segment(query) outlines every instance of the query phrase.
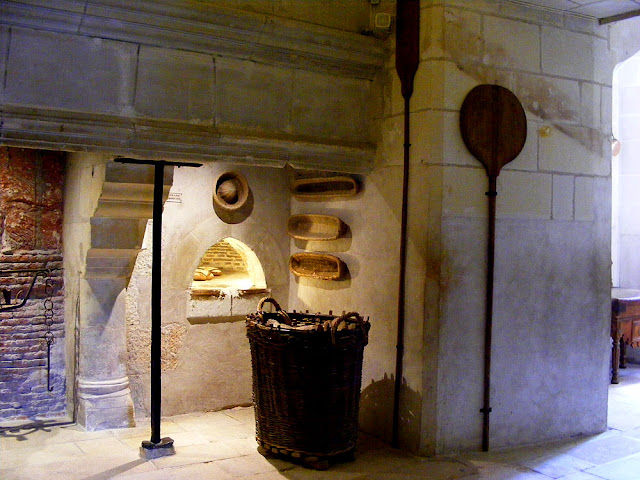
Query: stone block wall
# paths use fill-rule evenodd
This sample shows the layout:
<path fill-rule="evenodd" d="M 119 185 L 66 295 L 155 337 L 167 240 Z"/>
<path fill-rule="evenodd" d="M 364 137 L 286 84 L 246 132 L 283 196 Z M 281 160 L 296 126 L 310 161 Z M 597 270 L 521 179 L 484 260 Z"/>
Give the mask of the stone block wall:
<path fill-rule="evenodd" d="M 305 2 L 262 8 L 252 2 L 246 13 L 237 2 L 192 2 L 177 4 L 171 0 L 141 0 L 134 5 L 125 0 L 117 0 L 105 5 L 97 4 L 78 10 L 72 1 L 42 6 L 29 1 L 11 3 L 0 21 L 0 68 L 3 115 L 0 134 L 11 145 L 37 147 L 47 145 L 72 151 L 88 151 L 149 158 L 208 160 L 215 157 L 242 164 L 266 164 L 283 166 L 286 162 L 315 167 L 332 166 L 339 170 L 367 170 L 373 156 L 371 113 L 375 108 L 370 85 L 386 54 L 380 39 L 351 32 L 365 29 L 372 9 L 366 1 L 327 9 L 308 8 Z M 283 14 L 303 19 L 312 14 L 313 23 L 284 19 Z M 333 24 L 340 17 L 339 29 L 320 26 L 325 20 Z"/>
<path fill-rule="evenodd" d="M 479 449 L 482 427 L 484 313 L 487 276 L 487 176 L 481 163 L 466 150 L 459 129 L 459 110 L 466 95 L 476 84 L 498 84 L 511 90 L 523 104 L 527 120 L 527 140 L 521 154 L 504 168 L 498 178 L 492 348 L 490 449 L 598 432 L 606 428 L 606 401 L 608 378 L 608 310 L 610 306 L 609 251 L 611 79 L 616 57 L 609 46 L 609 30 L 588 19 L 501 2 L 457 1 L 421 4 L 421 59 L 411 104 L 412 152 L 410 185 L 408 273 L 412 279 L 409 285 L 408 331 L 421 332 L 408 338 L 405 361 L 414 367 L 406 370 L 408 388 L 422 395 L 422 423 L 402 425 L 406 438 L 421 436 L 420 448 L 434 452 Z M 402 100 L 396 81 L 386 108 L 385 124 L 401 131 Z M 399 157 L 402 146 L 396 137 L 384 135 L 382 143 L 390 158 L 380 157 L 381 169 Z"/>
<path fill-rule="evenodd" d="M 491 449 L 551 440 L 601 431 L 605 428 L 609 357 L 608 312 L 610 308 L 609 252 L 611 77 L 615 63 L 615 52 L 609 48 L 609 30 L 590 20 L 504 2 L 454 1 L 421 3 L 420 60 L 410 105 L 411 122 L 404 361 L 400 415 L 401 446 L 427 454 L 480 449 L 482 433 L 484 315 L 487 272 L 487 176 L 481 163 L 468 152 L 459 130 L 459 110 L 466 95 L 476 84 L 498 84 L 512 90 L 526 110 L 528 133 L 523 152 L 501 172 L 498 181 L 491 407 Z M 404 103 L 393 57 L 387 64 L 387 76 L 381 76 L 384 101 L 374 171 L 364 176 L 362 193 L 350 200 L 311 204 L 293 201 L 292 212 L 337 214 L 350 226 L 350 241 L 331 247 L 349 266 L 350 278 L 339 285 L 321 285 L 303 280 L 292 280 L 289 308 L 350 308 L 371 317 L 370 343 L 365 351 L 360 426 L 371 432 L 390 434 L 394 374 L 397 292 L 397 262 L 402 180 Z"/>
<path fill-rule="evenodd" d="M 30 297 L 23 307 L 0 313 L 0 420 L 49 418 L 65 416 L 66 410 L 64 296 L 62 274 L 61 234 L 62 214 L 62 189 L 64 166 L 63 157 L 61 153 L 2 147 L 0 151 L 0 230 L 3 250 L 0 254 L 0 289 L 10 292 L 12 304 L 25 297 L 35 273 L 1 273 L 11 270 L 36 270 L 45 267 L 52 270 L 50 276 L 38 275 Z M 52 333 L 54 341 L 51 346 L 49 384 L 47 377 L 47 333 Z M 6 300 L 3 296 L 1 308 L 6 308 Z"/>

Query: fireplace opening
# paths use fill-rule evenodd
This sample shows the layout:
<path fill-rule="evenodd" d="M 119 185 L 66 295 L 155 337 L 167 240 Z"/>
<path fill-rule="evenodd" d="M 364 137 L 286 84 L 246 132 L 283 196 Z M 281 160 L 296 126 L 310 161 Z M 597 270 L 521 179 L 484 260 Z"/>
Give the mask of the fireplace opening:
<path fill-rule="evenodd" d="M 231 237 L 227 237 L 212 245 L 204 254 L 200 260 L 198 266 L 194 272 L 191 288 L 192 296 L 217 296 L 228 293 L 232 294 L 257 293 L 266 289 L 266 283 L 264 273 L 258 257 L 247 245 L 240 241 Z"/>

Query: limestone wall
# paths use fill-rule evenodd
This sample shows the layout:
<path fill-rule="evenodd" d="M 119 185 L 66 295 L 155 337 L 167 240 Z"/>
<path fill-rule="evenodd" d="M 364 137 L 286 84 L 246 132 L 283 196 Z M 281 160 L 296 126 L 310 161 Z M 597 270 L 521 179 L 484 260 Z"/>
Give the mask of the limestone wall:
<path fill-rule="evenodd" d="M 400 428 L 401 444 L 424 454 L 480 449 L 482 428 L 484 319 L 487 234 L 487 177 L 481 164 L 466 149 L 459 131 L 459 111 L 466 94 L 478 83 L 497 83 L 512 90 L 525 106 L 529 133 L 522 153 L 498 177 L 492 381 L 491 449 L 598 432 L 606 428 L 609 345 L 608 326 L 610 295 L 610 179 L 611 77 L 617 56 L 609 44 L 609 29 L 589 20 L 498 2 L 422 2 L 420 32 L 420 62 L 411 103 L 411 139 L 405 349 Z M 296 278 L 289 300 L 292 307 L 357 310 L 372 317 L 371 341 L 365 352 L 361 422 L 364 429 L 389 434 L 395 358 L 398 241 L 403 150 L 403 102 L 393 60 L 387 66 L 384 109 L 374 172 L 364 176 L 364 192 L 350 201 L 315 204 L 293 202 L 294 213 L 333 213 L 350 225 L 350 238 L 331 248 L 348 263 L 350 280 L 323 285 Z M 294 250 L 306 247 L 293 243 Z"/>
<path fill-rule="evenodd" d="M 355 4 L 343 14 L 340 4 L 317 12 L 322 21 L 306 22 L 286 18 L 297 9 L 307 21 L 314 9 L 300 1 L 276 6 L 268 2 L 175 2 L 171 0 L 95 2 L 72 1 L 52 2 L 46 6 L 27 0 L 5 4 L 0 22 L 0 62 L 2 106 L 1 139 L 7 144 L 72 151 L 87 151 L 148 158 L 215 159 L 251 164 L 259 163 L 282 166 L 287 162 L 345 170 L 367 170 L 372 160 L 370 84 L 386 54 L 380 39 L 350 31 L 370 16 L 368 4 Z M 340 29 L 326 27 L 335 23 Z"/>
<path fill-rule="evenodd" d="M 412 184 L 410 271 L 410 330 L 423 332 L 410 338 L 407 360 L 416 369 L 407 371 L 408 385 L 423 395 L 420 449 L 438 452 L 479 448 L 481 425 L 487 226 L 487 177 L 481 165 L 466 149 L 459 134 L 458 113 L 466 93 L 478 83 L 496 83 L 511 89 L 527 111 L 528 137 L 522 153 L 500 173 L 498 183 L 491 385 L 491 449 L 598 432 L 606 428 L 609 351 L 608 322 L 610 305 L 610 176 L 611 78 L 616 56 L 609 48 L 609 29 L 584 19 L 504 4 L 454 1 L 422 8 L 421 35 L 421 60 L 412 108 L 413 134 Z M 387 126 L 399 125 L 400 102 L 396 85 L 389 105 Z M 400 144 L 392 138 L 386 141 L 398 150 Z"/>
<path fill-rule="evenodd" d="M 303 22 L 284 20 L 267 7 L 244 16 L 217 6 L 165 10 L 170 1 L 138 2 L 135 12 L 127 2 L 114 0 L 106 6 L 69 0 L 47 10 L 31 2 L 10 2 L 15 12 L 0 26 L 0 70 L 4 73 L 1 141 L 12 144 L 49 144 L 63 150 L 105 151 L 108 156 L 72 156 L 65 220 L 65 263 L 70 273 L 68 300 L 80 298 L 89 221 L 100 191 L 104 162 L 117 153 L 152 158 L 197 158 L 207 162 L 201 169 L 176 169 L 171 200 L 165 204 L 163 247 L 163 415 L 250 403 L 249 351 L 241 318 L 256 307 L 257 298 L 228 294 L 197 305 L 188 292 L 193 272 L 206 249 L 224 237 L 238 238 L 257 254 L 274 297 L 287 309 L 354 310 L 371 318 L 372 329 L 364 360 L 361 426 L 385 438 L 390 436 L 395 357 L 403 135 L 403 104 L 393 63 L 380 40 Z M 511 89 L 525 106 L 528 138 L 521 156 L 505 167 L 498 180 L 491 431 L 491 449 L 599 432 L 605 428 L 609 353 L 611 74 L 616 63 L 634 53 L 638 35 L 582 18 L 523 7 L 512 2 L 453 1 L 422 3 L 419 69 L 411 105 L 411 148 L 405 350 L 400 432 L 402 446 L 426 454 L 479 449 L 481 428 L 484 301 L 486 276 L 486 175 L 481 165 L 467 152 L 459 132 L 459 110 L 466 93 L 478 83 L 496 83 Z M 147 238 L 127 291 L 128 374 L 138 416 L 148 413 L 148 343 L 151 252 Z M 288 173 L 280 167 L 285 164 L 360 173 L 361 191 L 351 198 L 314 202 L 290 199 Z M 236 222 L 227 224 L 214 212 L 211 196 L 217 175 L 233 168 L 246 176 L 253 193 L 253 207 Z M 343 238 L 329 243 L 290 241 L 285 232 L 290 213 L 325 213 L 339 216 L 350 227 Z M 294 277 L 286 266 L 291 252 L 330 251 L 345 260 L 350 274 L 340 282 L 326 282 Z M 87 362 L 93 384 L 83 387 L 90 394 L 104 375 L 123 379 L 124 362 Z M 103 337 L 121 353 L 123 319 L 118 316 Z M 90 350 L 93 323 L 80 336 L 80 360 L 96 353 Z"/>

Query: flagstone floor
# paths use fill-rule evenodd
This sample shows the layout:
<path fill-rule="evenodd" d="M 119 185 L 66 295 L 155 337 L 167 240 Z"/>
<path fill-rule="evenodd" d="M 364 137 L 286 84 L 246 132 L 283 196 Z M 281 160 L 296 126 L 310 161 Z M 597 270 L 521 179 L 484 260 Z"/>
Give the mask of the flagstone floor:
<path fill-rule="evenodd" d="M 149 439 L 150 426 L 143 422 L 135 428 L 88 432 L 73 424 L 17 426 L 0 426 L 0 480 L 45 480 L 52 479 L 75 480 L 102 480 L 114 478 L 132 480 L 198 479 L 219 480 L 419 480 L 547 480 L 551 478 L 566 480 L 640 480 L 640 391 L 640 365 L 630 365 L 621 372 L 621 384 L 609 387 L 609 429 L 602 434 L 570 441 L 502 451 L 433 458 L 421 458 L 391 448 L 383 442 L 366 435 L 361 436 L 355 461 L 333 465 L 328 471 L 317 471 L 277 459 L 268 459 L 256 453 L 253 408 L 236 408 L 214 413 L 181 415 L 163 419 L 161 435 L 171 437 L 175 443 L 176 455 L 147 460 L 139 457 L 140 442 Z"/>

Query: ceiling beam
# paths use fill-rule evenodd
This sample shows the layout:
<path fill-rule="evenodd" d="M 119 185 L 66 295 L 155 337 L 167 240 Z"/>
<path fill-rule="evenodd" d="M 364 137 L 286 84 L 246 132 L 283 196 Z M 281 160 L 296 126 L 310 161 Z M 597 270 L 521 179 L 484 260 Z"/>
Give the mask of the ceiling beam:
<path fill-rule="evenodd" d="M 638 16 L 640 16 L 640 9 L 615 15 L 602 18 L 599 19 L 599 24 L 602 25 L 619 21 Z"/>

